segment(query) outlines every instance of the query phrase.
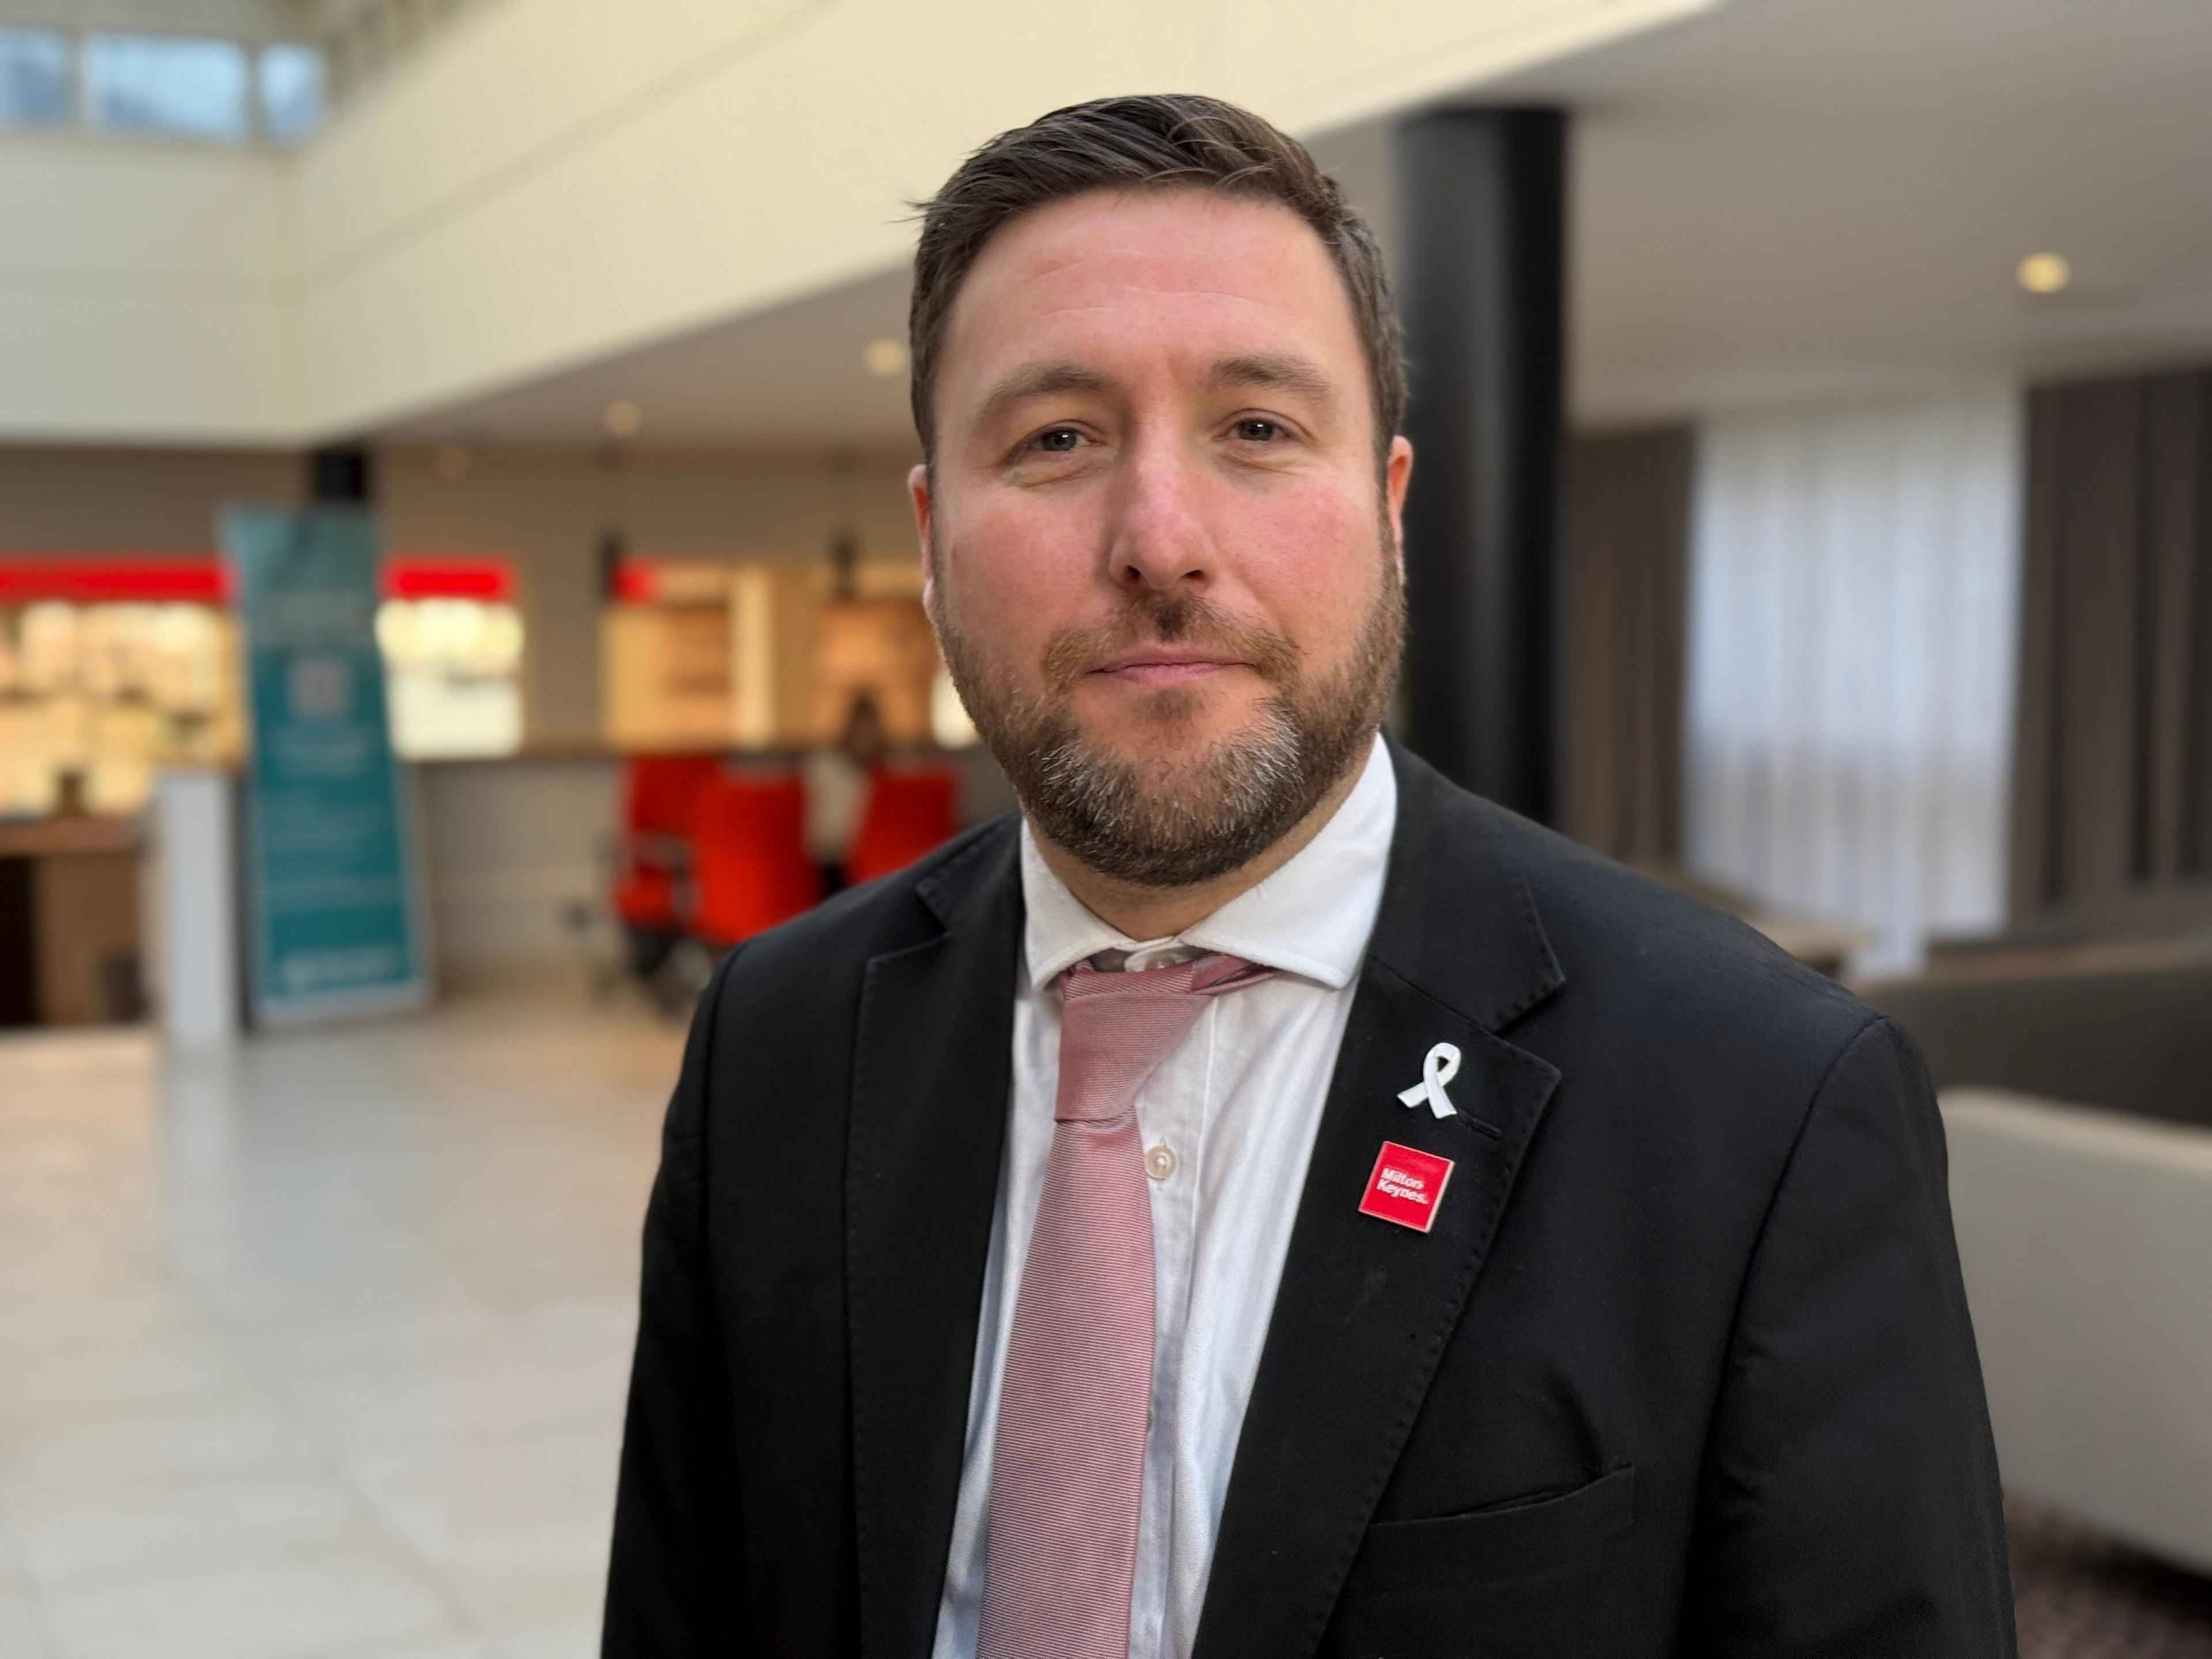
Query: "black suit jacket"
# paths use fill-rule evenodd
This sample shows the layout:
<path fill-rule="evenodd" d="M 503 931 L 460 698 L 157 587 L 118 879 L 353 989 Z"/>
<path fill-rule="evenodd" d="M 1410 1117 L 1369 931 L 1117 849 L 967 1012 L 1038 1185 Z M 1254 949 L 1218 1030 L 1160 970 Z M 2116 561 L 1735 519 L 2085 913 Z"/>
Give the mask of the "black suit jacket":
<path fill-rule="evenodd" d="M 2000 1656 L 2013 1647 L 1995 1457 L 1948 1212 L 1942 1135 L 1923 1067 L 1898 1030 L 1737 924 L 1457 789 L 1393 746 L 1401 798 L 1387 888 L 1330 1088 L 1235 1462 L 1196 1644 L 1197 1659 L 1557 1655 Z M 617 1511 L 604 1649 L 608 1656 L 925 1656 L 930 1649 L 954 1515 L 984 1268 L 1009 1103 L 1012 1004 L 1023 928 L 1014 821 L 988 823 L 918 866 L 747 944 L 726 961 L 696 1016 L 646 1225 L 641 1316 Z M 1453 1159 L 1451 1183 L 1425 1236 L 1358 1212 L 1385 1139 Z M 1464 1055 L 1445 1120 L 1397 1100 L 1439 1041 Z"/>

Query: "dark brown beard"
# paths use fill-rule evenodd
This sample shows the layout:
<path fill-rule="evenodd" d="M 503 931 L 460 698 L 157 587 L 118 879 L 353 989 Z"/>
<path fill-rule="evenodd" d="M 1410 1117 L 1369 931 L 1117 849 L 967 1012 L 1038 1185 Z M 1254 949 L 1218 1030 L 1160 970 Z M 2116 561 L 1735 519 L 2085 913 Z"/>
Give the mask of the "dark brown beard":
<path fill-rule="evenodd" d="M 1047 689 L 1042 697 L 1024 692 L 985 663 L 939 599 L 933 617 L 948 669 L 980 735 L 1006 774 L 1036 830 L 1099 873 L 1140 886 L 1172 890 L 1209 881 L 1248 864 L 1302 820 L 1368 750 L 1397 678 L 1405 626 L 1402 586 L 1386 539 L 1381 583 L 1352 659 L 1329 679 L 1310 683 L 1301 650 L 1277 630 L 1238 626 L 1205 600 L 1192 594 L 1139 594 L 1105 628 L 1061 630 L 1048 641 L 1042 661 Z M 1221 740 L 1184 768 L 1130 759 L 1086 743 L 1072 712 L 1072 690 L 1090 666 L 1120 649 L 1189 641 L 1250 665 L 1274 689 L 1252 728 Z M 1166 732 L 1197 712 L 1199 696 L 1171 686 L 1151 693 L 1142 713 Z"/>

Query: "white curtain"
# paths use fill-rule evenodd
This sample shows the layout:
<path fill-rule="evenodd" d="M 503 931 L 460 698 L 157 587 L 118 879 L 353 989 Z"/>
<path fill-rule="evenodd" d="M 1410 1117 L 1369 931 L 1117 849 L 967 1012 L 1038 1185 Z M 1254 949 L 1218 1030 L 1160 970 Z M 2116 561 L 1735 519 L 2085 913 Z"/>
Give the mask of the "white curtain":
<path fill-rule="evenodd" d="M 1929 935 L 1991 930 L 2002 921 L 2024 471 L 2021 397 L 2010 388 L 1936 398 L 1716 420 L 1700 428 L 1692 523 L 1686 805 L 1689 860 L 1697 871 L 1784 911 L 1863 926 L 1877 937 L 1853 963 L 1857 972 L 1906 972 L 1920 963 Z"/>

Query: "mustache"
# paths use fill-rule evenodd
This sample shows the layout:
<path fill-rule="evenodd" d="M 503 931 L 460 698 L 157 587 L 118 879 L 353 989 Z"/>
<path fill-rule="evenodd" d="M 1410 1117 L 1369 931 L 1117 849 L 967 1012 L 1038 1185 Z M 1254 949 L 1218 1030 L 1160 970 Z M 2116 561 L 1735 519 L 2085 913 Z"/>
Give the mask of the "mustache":
<path fill-rule="evenodd" d="M 1271 684 L 1285 687 L 1297 680 L 1303 659 L 1298 647 L 1284 634 L 1266 625 L 1238 623 L 1216 605 L 1197 594 L 1148 592 L 1129 596 L 1115 618 L 1097 626 L 1066 628 L 1055 632 L 1048 641 L 1041 663 L 1047 683 L 1055 693 L 1065 694 L 1097 664 L 1111 656 L 1150 644 L 1194 644 L 1225 659 L 1247 663 Z"/>

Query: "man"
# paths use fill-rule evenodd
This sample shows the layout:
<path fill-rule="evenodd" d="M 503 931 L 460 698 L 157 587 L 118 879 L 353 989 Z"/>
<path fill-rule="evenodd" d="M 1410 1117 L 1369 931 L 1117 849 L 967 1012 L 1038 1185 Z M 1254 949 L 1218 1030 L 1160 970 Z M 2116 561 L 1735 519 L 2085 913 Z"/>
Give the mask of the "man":
<path fill-rule="evenodd" d="M 1300 147 L 1243 111 L 1189 97 L 1116 99 L 1060 112 L 985 145 L 927 209 L 912 311 L 915 411 L 927 459 L 910 480 L 944 655 L 1023 810 L 732 954 L 698 1010 L 653 1193 L 605 1630 L 609 1656 L 2002 1656 L 2012 1640 L 1995 1462 L 1947 1211 L 1942 1137 L 1923 1067 L 1894 1028 L 1737 925 L 1459 791 L 1376 732 L 1400 655 L 1403 374 L 1376 243 Z"/>

